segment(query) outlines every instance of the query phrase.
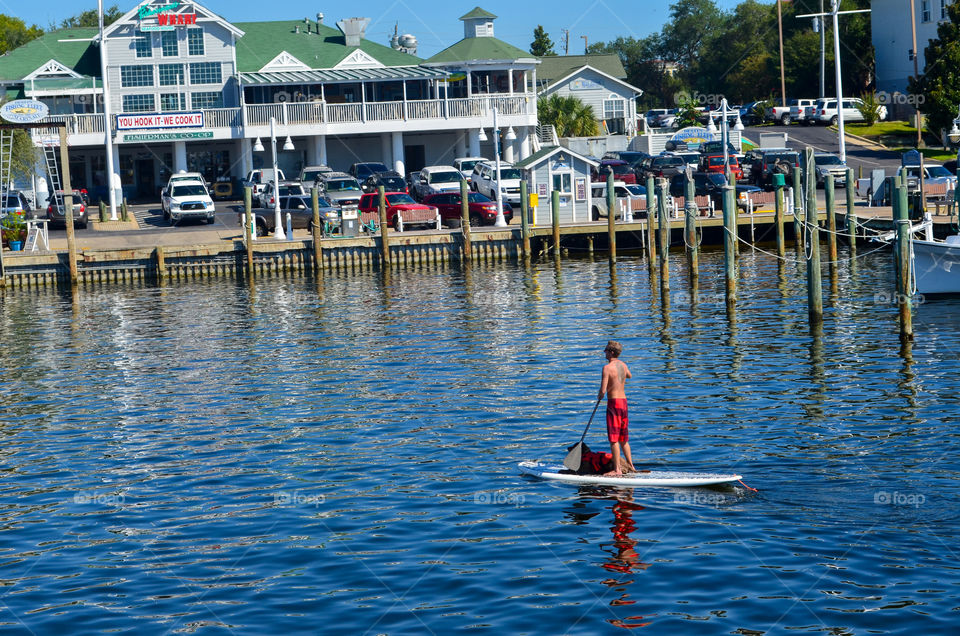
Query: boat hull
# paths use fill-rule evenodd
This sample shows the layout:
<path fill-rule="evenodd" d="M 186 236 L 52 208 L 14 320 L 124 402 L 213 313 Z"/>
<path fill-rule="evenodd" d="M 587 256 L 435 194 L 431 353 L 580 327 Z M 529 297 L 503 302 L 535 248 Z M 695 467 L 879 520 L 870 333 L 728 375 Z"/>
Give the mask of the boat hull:
<path fill-rule="evenodd" d="M 922 294 L 960 294 L 960 242 L 949 242 L 918 240 L 913 240 L 914 268 L 916 279 L 916 290 Z"/>

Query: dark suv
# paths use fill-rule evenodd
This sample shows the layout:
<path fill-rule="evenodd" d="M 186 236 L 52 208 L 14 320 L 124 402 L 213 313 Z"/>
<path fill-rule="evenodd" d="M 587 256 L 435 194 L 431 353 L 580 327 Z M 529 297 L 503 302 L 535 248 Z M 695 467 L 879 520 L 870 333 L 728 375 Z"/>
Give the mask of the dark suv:
<path fill-rule="evenodd" d="M 764 188 L 772 187 L 773 179 L 772 175 L 777 172 L 784 174 L 787 180 L 789 180 L 794 168 L 800 166 L 799 152 L 784 149 L 762 151 L 753 155 L 750 173 L 751 177 L 756 185 Z"/>
<path fill-rule="evenodd" d="M 676 155 L 660 155 L 644 158 L 637 169 L 638 176 L 644 179 L 648 176 L 661 177 L 671 177 L 682 172 L 686 169 L 687 163 L 683 157 Z"/>
<path fill-rule="evenodd" d="M 349 175 L 354 177 L 361 183 L 372 175 L 389 171 L 386 165 L 380 162 L 359 162 L 351 165 L 348 171 Z"/>
<path fill-rule="evenodd" d="M 716 172 L 694 172 L 693 175 L 695 192 L 696 196 L 709 196 L 718 210 L 722 207 L 723 188 L 726 183 L 725 177 L 721 174 Z M 672 197 L 684 197 L 686 191 L 685 174 L 677 174 L 670 179 L 669 192 Z M 755 186 L 743 184 L 736 184 L 736 200 L 739 207 L 746 208 L 746 196 L 751 192 L 758 192 L 762 190 Z"/>

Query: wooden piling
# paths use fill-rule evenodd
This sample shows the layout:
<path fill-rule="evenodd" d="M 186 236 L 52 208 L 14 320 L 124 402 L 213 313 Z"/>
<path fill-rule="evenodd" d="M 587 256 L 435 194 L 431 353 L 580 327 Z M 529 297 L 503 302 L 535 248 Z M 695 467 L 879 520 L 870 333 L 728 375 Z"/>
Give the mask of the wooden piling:
<path fill-rule="evenodd" d="M 728 306 L 735 302 L 737 289 L 736 278 L 736 256 L 735 245 L 737 238 L 736 197 L 735 186 L 728 185 L 723 188 L 722 206 L 724 230 L 724 251 L 725 289 L 726 299 Z"/>
<path fill-rule="evenodd" d="M 382 185 L 378 187 L 378 203 L 382 261 L 385 267 L 388 268 L 392 265 L 388 234 L 388 229 L 386 207 L 385 189 Z M 469 223 L 467 223 L 467 231 L 469 231 Z"/>
<path fill-rule="evenodd" d="M 460 185 L 461 213 L 461 227 L 463 239 L 463 256 L 466 261 L 472 260 L 472 243 L 470 222 L 469 199 L 469 194 L 468 185 L 466 179 L 460 179 Z"/>
<path fill-rule="evenodd" d="M 163 247 L 158 245 L 155 249 L 156 272 L 157 280 L 163 282 L 166 277 L 166 273 L 165 256 Z"/>
<path fill-rule="evenodd" d="M 560 239 L 559 216 L 559 191 L 553 189 L 551 196 L 552 231 L 554 256 L 559 257 L 560 253 Z"/>
<path fill-rule="evenodd" d="M 846 172 L 846 212 L 845 225 L 848 235 L 849 244 L 850 244 L 851 255 L 855 254 L 856 250 L 856 231 L 857 222 L 855 214 L 855 191 L 853 183 L 853 170 L 849 167 Z"/>
<path fill-rule="evenodd" d="M 669 258 L 670 236 L 670 225 L 667 215 L 666 201 L 667 199 L 667 179 L 659 179 L 657 186 L 657 208 L 659 240 L 659 261 L 661 276 L 661 291 L 669 291 Z"/>
<path fill-rule="evenodd" d="M 529 200 L 528 185 L 526 180 L 521 180 L 520 186 L 521 198 L 521 225 L 522 253 L 524 260 L 530 259 L 530 254 L 529 217 Z M 463 185 L 461 185 L 461 194 L 463 191 Z"/>
<path fill-rule="evenodd" d="M 699 270 L 696 225 L 696 218 L 698 211 L 695 195 L 695 186 L 692 175 L 692 171 L 688 168 L 685 174 L 685 226 L 684 231 L 686 252 L 690 278 L 694 282 L 698 277 Z"/>
<path fill-rule="evenodd" d="M 801 186 L 801 171 L 799 167 L 795 166 L 793 172 L 792 185 L 793 183 L 794 220 L 795 243 L 799 246 L 803 246 L 804 234 L 802 230 L 801 213 L 803 209 L 803 190 Z"/>
<path fill-rule="evenodd" d="M 806 212 L 807 236 L 808 243 L 807 247 L 808 307 L 810 324 L 818 324 L 822 322 L 823 314 L 822 286 L 820 266 L 819 239 L 819 230 L 816 200 L 814 150 L 808 146 L 804 151 L 805 157 L 807 206 Z"/>
<path fill-rule="evenodd" d="M 253 239 L 253 224 L 252 201 L 252 188 L 248 186 L 244 188 L 244 233 L 246 248 L 246 270 L 248 279 L 252 280 L 254 276 Z"/>
<path fill-rule="evenodd" d="M 912 313 L 912 298 L 910 256 L 910 224 L 907 197 L 907 187 L 904 180 L 903 185 L 898 186 L 895 191 L 893 212 L 896 225 L 896 247 L 895 251 L 896 279 L 897 292 L 896 296 L 898 308 L 901 340 L 913 340 Z"/>
<path fill-rule="evenodd" d="M 784 210 L 784 188 L 783 184 L 778 182 L 775 186 L 775 220 L 776 232 L 777 254 L 781 258 L 785 257 L 785 241 L 783 224 L 784 220 L 783 216 Z"/>
<path fill-rule="evenodd" d="M 319 214 L 319 188 L 314 185 L 311 189 L 311 201 L 313 217 L 312 222 L 313 269 L 316 274 L 322 272 L 322 246 L 321 241 L 323 232 Z"/>
<path fill-rule="evenodd" d="M 68 250 L 68 257 L 69 277 L 71 285 L 78 284 L 77 251 L 74 224 L 72 187 L 71 182 L 67 138 L 67 131 L 66 126 L 59 128 L 60 156 L 61 167 L 60 174 L 63 191 L 62 202 L 64 206 L 64 213 Z"/>
<path fill-rule="evenodd" d="M 608 231 L 609 255 L 609 261 L 612 265 L 616 263 L 616 239 L 615 220 L 617 204 L 614 181 L 614 176 L 612 168 L 608 167 L 606 178 L 606 195 Z"/>
<path fill-rule="evenodd" d="M 835 214 L 835 189 L 834 178 L 832 174 L 826 174 L 824 181 L 825 204 L 827 219 L 829 263 L 834 264 L 837 260 L 837 238 Z"/>
<path fill-rule="evenodd" d="M 656 272 L 657 268 L 655 225 L 656 212 L 657 208 L 657 196 L 655 188 L 655 180 L 652 175 L 647 177 L 646 188 L 647 228 L 647 248 L 648 266 L 652 274 Z"/>

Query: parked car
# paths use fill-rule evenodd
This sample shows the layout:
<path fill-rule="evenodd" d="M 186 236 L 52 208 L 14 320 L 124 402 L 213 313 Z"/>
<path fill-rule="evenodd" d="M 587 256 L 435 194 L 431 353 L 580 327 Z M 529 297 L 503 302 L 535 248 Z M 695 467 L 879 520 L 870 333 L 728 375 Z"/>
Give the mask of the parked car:
<path fill-rule="evenodd" d="M 608 216 L 607 195 L 607 187 L 605 183 L 593 183 L 591 186 L 591 199 L 592 203 L 591 218 L 593 221 L 597 221 Z M 646 188 L 639 185 L 615 181 L 614 184 L 614 191 L 615 195 L 618 200 L 646 200 Z M 619 208 L 615 214 L 615 218 L 623 218 Z M 638 218 L 645 218 L 647 214 L 641 213 Z"/>
<path fill-rule="evenodd" d="M 784 106 L 780 100 L 766 109 L 766 115 L 767 119 L 781 124 L 785 126 L 790 124 L 791 120 L 791 107 L 798 106 L 801 101 L 806 102 L 813 101 L 808 99 L 792 99 L 787 101 Z"/>
<path fill-rule="evenodd" d="M 291 224 L 294 229 L 310 228 L 313 220 L 312 200 L 311 196 L 301 195 L 289 196 L 281 195 L 279 200 L 281 215 L 281 224 L 285 228 L 287 212 L 291 217 Z M 275 230 L 275 211 L 270 208 L 260 208 L 253 211 L 254 217 L 254 222 L 258 235 L 267 235 Z M 323 197 L 318 197 L 318 209 L 321 223 L 325 223 L 334 227 L 339 226 L 340 221 L 339 208 Z M 239 215 L 239 222 L 242 228 L 244 221 L 244 215 L 242 211 Z"/>
<path fill-rule="evenodd" d="M 244 187 L 251 187 L 254 205 L 258 205 L 259 196 L 266 184 L 274 180 L 273 168 L 268 169 L 256 169 L 249 171 L 242 183 Z M 278 169 L 277 171 L 280 181 L 286 180 L 282 170 Z"/>
<path fill-rule="evenodd" d="M 792 103 L 789 110 L 791 123 L 799 123 L 803 125 L 808 125 L 812 124 L 811 117 L 814 108 L 818 100 L 814 99 L 797 99 L 795 104 Z"/>
<path fill-rule="evenodd" d="M 782 173 L 789 180 L 794 168 L 800 166 L 800 158 L 798 152 L 787 149 L 766 149 L 755 153 L 750 173 L 755 185 L 762 187 L 772 187 L 772 175 L 776 172 Z"/>
<path fill-rule="evenodd" d="M 836 98 L 826 98 L 818 101 L 813 112 L 812 123 L 818 123 L 826 125 L 837 125 L 839 116 L 837 108 L 837 102 Z M 859 98 L 843 98 L 843 114 L 845 122 L 857 122 L 865 120 L 857 107 L 863 104 Z M 887 115 L 887 109 L 882 104 L 879 108 L 879 120 L 885 120 Z"/>
<path fill-rule="evenodd" d="M 746 126 L 754 126 L 763 123 L 763 117 L 757 117 L 757 105 L 764 102 L 757 100 L 743 105 L 739 110 L 742 124 Z"/>
<path fill-rule="evenodd" d="M 646 158 L 641 163 L 638 169 L 638 176 L 645 180 L 648 176 L 652 176 L 656 178 L 665 177 L 670 177 L 685 170 L 687 166 L 687 162 L 683 157 L 673 154 L 665 154 Z"/>
<path fill-rule="evenodd" d="M 362 182 L 370 176 L 377 173 L 390 171 L 386 165 L 380 162 L 359 162 L 351 165 L 348 170 L 348 174 L 354 177 L 358 182 Z"/>
<path fill-rule="evenodd" d="M 656 119 L 655 127 L 664 128 L 674 128 L 676 117 L 678 113 L 678 109 L 674 108 L 675 109 L 670 109 L 665 113 L 658 115 Z"/>
<path fill-rule="evenodd" d="M 329 166 L 323 165 L 316 165 L 312 166 L 306 166 L 302 169 L 298 180 L 307 188 L 313 187 L 314 183 L 319 182 L 323 175 L 334 171 Z"/>
<path fill-rule="evenodd" d="M 407 192 L 412 195 L 414 194 L 419 177 L 420 171 L 413 172 L 408 172 L 405 177 L 405 179 L 407 186 Z"/>
<path fill-rule="evenodd" d="M 409 194 L 402 192 L 385 193 L 387 223 L 397 229 L 399 224 L 398 218 L 403 218 L 403 226 L 414 225 L 423 225 L 435 227 L 438 211 L 435 206 L 416 202 Z M 361 212 L 375 212 L 379 210 L 379 194 L 363 194 L 360 200 L 359 208 Z"/>
<path fill-rule="evenodd" d="M 923 171 L 925 184 L 947 184 L 948 190 L 956 188 L 957 182 L 957 176 L 953 174 L 942 165 L 924 163 Z M 908 186 L 919 188 L 919 184 L 920 166 L 906 166 L 908 181 Z M 917 186 L 913 186 L 914 182 Z"/>
<path fill-rule="evenodd" d="M 333 204 L 341 208 L 358 206 L 362 193 L 362 189 L 359 183 L 354 177 L 342 172 L 330 172 L 322 175 L 320 182 L 324 196 Z"/>
<path fill-rule="evenodd" d="M 473 169 L 477 164 L 488 160 L 482 157 L 462 157 L 458 158 L 455 158 L 452 165 L 465 176 L 468 181 L 470 181 L 472 177 L 472 173 Z"/>
<path fill-rule="evenodd" d="M 827 153 L 815 153 L 814 156 L 816 183 L 817 187 L 823 187 L 827 175 L 830 174 L 834 176 L 834 184 L 838 186 L 846 186 L 847 166 L 838 155 Z"/>
<path fill-rule="evenodd" d="M 473 189 L 491 199 L 496 200 L 499 191 L 502 195 L 503 201 L 513 207 L 519 208 L 521 204 L 520 191 L 520 182 L 523 177 L 522 170 L 515 168 L 510 164 L 501 162 L 500 175 L 501 182 L 498 187 L 494 162 L 484 162 L 476 165 L 474 169 L 472 184 Z"/>
<path fill-rule="evenodd" d="M 447 191 L 460 191 L 460 181 L 465 178 L 455 167 L 447 165 L 438 165 L 436 166 L 427 166 L 420 171 L 418 179 L 415 185 L 414 194 L 416 198 L 421 200 L 427 196 Z"/>
<path fill-rule="evenodd" d="M 168 177 L 167 187 L 176 182 L 181 181 L 199 181 L 209 188 L 207 182 L 202 173 L 198 172 L 192 172 L 180 171 Z"/>
<path fill-rule="evenodd" d="M 459 192 L 447 192 L 428 196 L 422 201 L 425 205 L 437 207 L 443 223 L 451 227 L 462 227 L 462 200 Z M 467 199 L 469 208 L 468 213 L 471 226 L 489 225 L 495 223 L 497 211 L 496 202 L 477 192 L 470 192 Z M 503 205 L 503 214 L 508 225 L 512 219 L 513 211 L 509 205 Z"/>
<path fill-rule="evenodd" d="M 281 181 L 277 188 L 279 192 L 280 197 L 298 195 L 307 195 L 308 193 L 300 182 L 296 181 Z M 272 208 L 274 205 L 274 183 L 270 181 L 261 192 L 259 198 L 259 205 L 256 207 L 265 208 Z"/>
<path fill-rule="evenodd" d="M 367 193 L 373 192 L 377 192 L 379 187 L 383 186 L 386 192 L 409 192 L 407 184 L 404 178 L 397 171 L 388 171 L 369 176 L 361 185 L 363 191 Z"/>
<path fill-rule="evenodd" d="M 7 197 L 0 211 L 0 217 L 13 213 L 18 214 L 25 214 L 31 212 L 32 209 L 26 197 L 22 192 L 15 190 L 11 190 L 7 192 Z"/>
<path fill-rule="evenodd" d="M 626 183 L 633 184 L 637 183 L 636 175 L 632 167 L 625 161 L 617 159 L 603 159 L 600 163 L 598 167 L 593 170 L 591 180 L 595 182 L 606 181 L 608 168 L 613 170 L 614 180 Z"/>
<path fill-rule="evenodd" d="M 215 220 L 215 205 L 205 185 L 199 181 L 181 181 L 173 184 L 163 192 L 161 203 L 164 219 L 175 225 L 185 220 L 204 220 L 211 225 Z"/>
<path fill-rule="evenodd" d="M 86 191 L 82 190 L 72 190 L 72 203 L 74 227 L 86 228 L 88 224 L 88 202 Z M 63 197 L 64 191 L 58 190 L 54 195 L 50 197 L 47 209 L 47 217 L 49 221 L 48 227 L 66 227 L 66 217 L 59 203 L 63 201 Z"/>
<path fill-rule="evenodd" d="M 649 109 L 644 115 L 648 126 L 653 127 L 657 127 L 657 121 L 660 116 L 669 114 L 670 110 L 663 108 L 655 108 L 653 109 Z"/>
<path fill-rule="evenodd" d="M 708 141 L 701 143 L 698 149 L 702 156 L 713 155 L 718 154 L 722 156 L 723 152 L 723 145 L 722 141 Z M 733 144 L 728 141 L 727 144 L 727 151 L 728 155 L 735 155 L 739 157 L 740 153 Z"/>
<path fill-rule="evenodd" d="M 699 169 L 703 172 L 716 172 L 721 174 L 725 174 L 724 156 L 721 154 L 716 155 L 708 155 L 701 158 Z M 732 174 L 739 180 L 743 180 L 743 172 L 736 155 L 728 155 L 727 160 L 727 164 Z"/>
<path fill-rule="evenodd" d="M 724 188 L 726 184 L 726 180 L 722 174 L 714 172 L 693 172 L 692 176 L 694 180 L 695 196 L 709 196 L 713 202 L 715 208 L 721 208 Z M 761 188 L 746 184 L 736 184 L 736 198 L 738 207 L 746 209 L 747 205 L 747 198 L 750 192 L 762 192 Z M 684 174 L 673 175 L 670 181 L 669 192 L 672 197 L 684 197 L 686 190 L 686 182 Z"/>

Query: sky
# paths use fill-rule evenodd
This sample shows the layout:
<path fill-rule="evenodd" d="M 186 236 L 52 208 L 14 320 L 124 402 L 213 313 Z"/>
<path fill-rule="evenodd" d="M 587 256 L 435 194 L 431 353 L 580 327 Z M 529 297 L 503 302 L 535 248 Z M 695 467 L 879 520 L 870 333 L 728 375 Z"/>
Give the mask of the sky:
<path fill-rule="evenodd" d="M 569 54 L 581 54 L 584 50 L 584 35 L 590 43 L 612 40 L 619 36 L 643 37 L 660 29 L 669 16 L 670 3 L 665 0 L 641 0 L 635 3 L 619 0 L 529 0 L 519 3 L 506 0 L 469 0 L 465 2 L 396 0 L 367 0 L 347 8 L 339 3 L 309 2 L 289 0 L 277 5 L 268 2 L 249 0 L 207 0 L 201 4 L 230 22 L 315 18 L 317 11 L 325 13 L 324 23 L 333 26 L 338 19 L 355 16 L 372 18 L 366 33 L 367 39 L 387 45 L 395 24 L 399 23 L 399 33 L 412 33 L 419 40 L 418 57 L 428 57 L 460 40 L 463 35 L 462 23 L 457 19 L 478 5 L 499 17 L 494 23 L 495 36 L 525 50 L 529 49 L 535 27 L 541 23 L 554 42 L 556 52 L 563 54 L 562 29 L 569 29 Z M 0 0 L 0 12 L 46 28 L 64 18 L 97 6 L 88 0 L 49 0 L 15 3 L 11 0 Z M 117 4 L 124 12 L 136 6 L 137 1 L 116 2 L 104 0 L 105 8 Z M 737 4 L 736 0 L 716 0 L 721 9 L 729 10 Z"/>

